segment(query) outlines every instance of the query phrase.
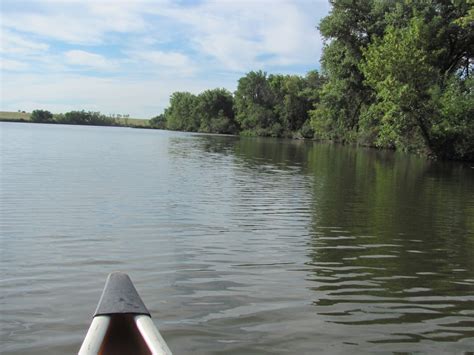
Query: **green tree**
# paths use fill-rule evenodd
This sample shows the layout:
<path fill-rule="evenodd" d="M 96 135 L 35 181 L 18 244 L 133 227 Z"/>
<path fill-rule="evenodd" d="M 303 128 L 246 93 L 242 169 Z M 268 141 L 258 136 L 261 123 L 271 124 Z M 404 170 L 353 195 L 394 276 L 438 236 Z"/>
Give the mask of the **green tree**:
<path fill-rule="evenodd" d="M 457 24 L 464 28 L 468 28 L 471 27 L 474 22 L 474 0 L 467 0 L 465 4 L 469 7 L 468 8 L 467 12 L 457 19 L 455 22 Z"/>
<path fill-rule="evenodd" d="M 433 96 L 433 101 L 439 111 L 433 124 L 432 129 L 432 146 L 438 157 L 449 159 L 458 159 L 470 161 L 474 161 L 474 79 L 472 76 L 465 78 L 454 76 L 447 84 L 444 91 L 437 89 Z"/>
<path fill-rule="evenodd" d="M 90 125 L 109 126 L 116 125 L 115 119 L 108 117 L 104 115 L 99 112 L 93 111 L 88 111 L 83 110 L 79 111 L 72 111 L 68 112 L 61 116 L 58 120 L 59 123 L 79 125 Z"/>
<path fill-rule="evenodd" d="M 372 87 L 376 93 L 377 100 L 364 116 L 365 129 L 376 128 L 376 144 L 382 147 L 386 146 L 404 149 L 420 149 L 425 145 L 431 147 L 430 124 L 430 116 L 434 115 L 429 100 L 429 90 L 436 81 L 438 72 L 429 64 L 429 54 L 424 45 L 426 36 L 422 33 L 425 29 L 421 20 L 415 18 L 409 27 L 399 29 L 389 26 L 384 37 L 373 41 L 364 52 L 365 61 L 361 62 L 360 67 L 366 78 L 366 83 Z M 420 137 L 425 141 L 420 143 Z"/>
<path fill-rule="evenodd" d="M 50 111 L 44 110 L 34 110 L 31 114 L 30 118 L 32 122 L 41 123 L 50 123 L 54 122 L 53 115 Z"/>
<path fill-rule="evenodd" d="M 376 100 L 361 117 L 362 131 L 373 138 L 377 146 L 407 150 L 424 151 L 430 155 L 443 158 L 473 160 L 473 133 L 474 129 L 473 112 L 473 89 L 471 77 L 473 50 L 471 42 L 465 40 L 473 36 L 455 23 L 467 13 L 467 8 L 463 6 L 464 2 L 460 1 L 458 6 L 449 6 L 429 7 L 415 13 L 409 23 L 403 27 L 388 26 L 383 37 L 374 39 L 364 51 L 364 60 L 358 65 L 366 78 L 366 82 L 374 91 Z"/>
<path fill-rule="evenodd" d="M 342 141 L 351 141 L 355 140 L 358 124 L 359 116 L 372 101 L 373 97 L 371 89 L 365 85 L 363 76 L 358 65 L 362 57 L 362 51 L 371 41 L 374 36 L 383 34 L 386 23 L 386 14 L 395 6 L 393 1 L 368 0 L 364 1 L 340 0 L 333 0 L 330 14 L 323 19 L 319 25 L 320 32 L 327 41 L 321 60 L 323 72 L 328 79 L 321 92 L 321 102 L 310 114 L 315 134 L 318 138 L 331 139 Z"/>
<path fill-rule="evenodd" d="M 165 110 L 164 115 L 166 119 L 168 129 L 186 131 L 198 131 L 200 124 L 199 119 L 196 113 L 197 96 L 187 92 L 174 92 L 170 98 L 170 106 Z"/>
<path fill-rule="evenodd" d="M 318 71 L 314 70 L 308 72 L 304 78 L 304 87 L 298 94 L 299 97 L 302 98 L 305 103 L 305 109 L 306 111 L 304 117 L 303 115 L 296 126 L 302 137 L 307 138 L 313 138 L 314 134 L 314 130 L 311 124 L 311 118 L 310 114 L 312 110 L 316 108 L 319 104 L 321 100 L 321 92 L 322 88 L 326 82 L 326 78 L 324 76 L 320 75 Z"/>
<path fill-rule="evenodd" d="M 305 86 L 305 82 L 302 77 L 295 75 L 269 75 L 269 82 L 273 92 L 274 102 L 274 111 L 277 121 L 285 132 L 290 132 L 298 130 L 306 119 L 307 117 L 307 112 L 310 107 L 307 101 L 303 95 L 299 95 Z"/>
<path fill-rule="evenodd" d="M 305 138 L 313 135 L 308 123 L 308 112 L 319 100 L 319 92 L 324 80 L 315 70 L 305 76 L 273 74 L 268 76 L 263 71 L 258 72 L 250 72 L 240 80 L 235 96 L 236 119 L 240 124 L 245 134 L 275 136 L 275 137 L 290 136 L 299 131 L 305 126 Z"/>
<path fill-rule="evenodd" d="M 468 117 L 471 113 L 465 105 L 459 104 L 459 108 L 450 120 L 445 112 L 452 112 L 454 105 L 447 103 L 468 101 L 471 74 L 473 65 L 474 40 L 472 0 L 445 1 L 441 0 L 371 0 L 365 1 L 333 0 L 331 13 L 321 21 L 319 28 L 327 41 L 321 61 L 327 80 L 320 92 L 320 101 L 310 113 L 312 127 L 316 137 L 344 141 L 358 141 L 364 144 L 408 150 L 424 151 L 442 157 L 466 158 L 469 154 L 469 120 L 460 117 Z M 464 128 L 465 135 L 455 133 L 458 126 Z"/>
<path fill-rule="evenodd" d="M 238 126 L 234 119 L 233 102 L 233 98 L 231 93 L 225 89 L 215 89 L 211 90 L 206 90 L 197 97 L 196 113 L 200 122 L 199 131 L 210 133 L 221 133 L 234 134 L 238 132 Z"/>
<path fill-rule="evenodd" d="M 164 114 L 160 114 L 150 119 L 150 126 L 154 128 L 161 129 L 166 129 L 166 118 Z"/>
<path fill-rule="evenodd" d="M 245 76 L 239 79 L 237 89 L 235 93 L 235 102 L 236 120 L 243 130 L 245 134 L 270 135 L 268 128 L 272 126 L 276 121 L 276 116 L 273 109 L 274 103 L 274 97 L 266 73 L 261 71 L 256 72 L 252 71 Z"/>

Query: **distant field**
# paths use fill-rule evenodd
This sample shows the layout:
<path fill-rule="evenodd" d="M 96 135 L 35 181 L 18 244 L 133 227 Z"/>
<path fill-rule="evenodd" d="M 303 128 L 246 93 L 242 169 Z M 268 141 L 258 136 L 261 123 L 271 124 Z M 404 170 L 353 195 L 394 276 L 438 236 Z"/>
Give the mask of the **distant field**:
<path fill-rule="evenodd" d="M 28 121 L 30 118 L 30 113 L 14 112 L 0 111 L 0 121 L 17 120 L 24 120 Z"/>
<path fill-rule="evenodd" d="M 123 118 L 117 118 L 119 119 L 115 119 L 121 124 L 119 125 L 128 126 L 145 127 L 149 127 L 149 121 L 148 119 L 128 118 L 129 119 Z"/>
<path fill-rule="evenodd" d="M 31 113 L 13 112 L 4 111 L 0 111 L 0 121 L 29 121 Z M 116 118 L 117 122 L 122 126 L 143 127 L 149 127 L 149 119 L 127 118 L 129 119 L 123 118 Z"/>

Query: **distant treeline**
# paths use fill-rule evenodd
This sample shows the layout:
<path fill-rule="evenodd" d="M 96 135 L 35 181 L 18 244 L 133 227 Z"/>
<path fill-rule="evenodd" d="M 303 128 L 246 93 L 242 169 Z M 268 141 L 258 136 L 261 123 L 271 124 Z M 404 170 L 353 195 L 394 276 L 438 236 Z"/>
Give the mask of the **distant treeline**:
<path fill-rule="evenodd" d="M 49 123 L 81 125 L 108 126 L 135 126 L 130 122 L 139 121 L 132 119 L 130 121 L 128 115 L 114 115 L 114 117 L 108 116 L 95 111 L 72 111 L 53 115 L 50 111 L 44 110 L 35 110 L 31 113 L 30 120 L 31 122 L 40 123 Z M 145 127 L 142 123 L 136 127 L 145 128 Z"/>
<path fill-rule="evenodd" d="M 151 124 L 157 127 L 175 130 L 214 133 L 220 133 L 282 137 L 292 136 L 299 134 L 305 137 L 313 137 L 309 119 L 309 111 L 319 100 L 319 93 L 324 82 L 323 78 L 315 71 L 310 72 L 304 77 L 293 75 L 268 75 L 261 71 L 249 73 L 239 80 L 238 88 L 234 95 L 225 89 L 207 90 L 197 96 L 187 92 L 176 92 L 171 95 L 170 105 L 163 114 L 152 119 Z"/>
<path fill-rule="evenodd" d="M 106 126 L 110 126 L 119 125 L 115 118 L 109 117 L 98 112 L 88 111 L 71 111 L 63 114 L 59 114 L 53 115 L 50 111 L 44 110 L 34 110 L 31 114 L 30 119 L 32 122 L 39 123 L 56 123 L 65 124 L 88 125 Z"/>
<path fill-rule="evenodd" d="M 312 70 L 304 77 L 293 75 L 268 75 L 261 71 L 251 72 L 239 79 L 237 90 L 233 94 L 223 89 L 208 90 L 198 95 L 185 92 L 176 92 L 171 95 L 170 104 L 163 114 L 153 118 L 151 122 L 155 127 L 175 130 L 283 137 L 296 136 L 417 152 L 434 157 L 474 161 L 474 81 L 472 77 L 474 66 L 474 11 L 473 0 L 446 1 L 442 0 L 374 0 L 360 1 L 332 0 L 332 11 L 319 24 L 320 31 L 326 41 L 321 60 L 322 74 Z"/>

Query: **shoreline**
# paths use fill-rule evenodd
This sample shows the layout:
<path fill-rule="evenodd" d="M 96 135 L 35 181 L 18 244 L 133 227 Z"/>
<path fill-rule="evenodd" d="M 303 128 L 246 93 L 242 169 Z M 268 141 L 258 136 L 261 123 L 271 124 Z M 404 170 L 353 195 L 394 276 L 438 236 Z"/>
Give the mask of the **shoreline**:
<path fill-rule="evenodd" d="M 330 144 L 347 146 L 351 146 L 355 148 L 359 148 L 370 149 L 376 151 L 387 151 L 403 153 L 395 149 L 374 147 L 374 146 L 352 143 L 347 143 L 330 140 L 324 140 L 312 138 L 296 137 L 276 137 L 252 135 L 227 134 L 221 133 L 197 132 L 172 130 L 141 125 L 125 125 L 121 124 L 113 125 L 81 124 L 77 124 L 53 122 L 34 122 L 21 118 L 8 118 L 0 117 L 0 122 L 15 123 L 46 124 L 56 125 L 75 126 L 101 127 L 120 128 L 125 128 L 166 131 L 173 132 L 190 133 L 194 134 L 216 136 L 241 138 L 260 138 L 271 139 L 269 138 L 295 141 L 314 142 L 326 144 Z M 443 159 L 436 159 L 429 155 L 418 153 L 405 153 L 405 154 L 426 159 L 428 161 L 450 163 L 460 163 L 464 165 L 473 163 L 473 161 L 465 160 Z"/>

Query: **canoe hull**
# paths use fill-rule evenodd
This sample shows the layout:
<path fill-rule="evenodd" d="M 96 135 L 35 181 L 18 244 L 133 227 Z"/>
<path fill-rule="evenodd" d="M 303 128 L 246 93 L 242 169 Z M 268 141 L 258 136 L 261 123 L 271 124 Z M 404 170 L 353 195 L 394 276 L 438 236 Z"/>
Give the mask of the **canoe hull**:
<path fill-rule="evenodd" d="M 94 317 L 79 352 L 80 355 L 104 354 L 147 354 L 168 355 L 172 354 L 166 343 L 155 326 L 147 310 L 128 276 L 122 273 L 113 273 L 109 276 Z"/>

